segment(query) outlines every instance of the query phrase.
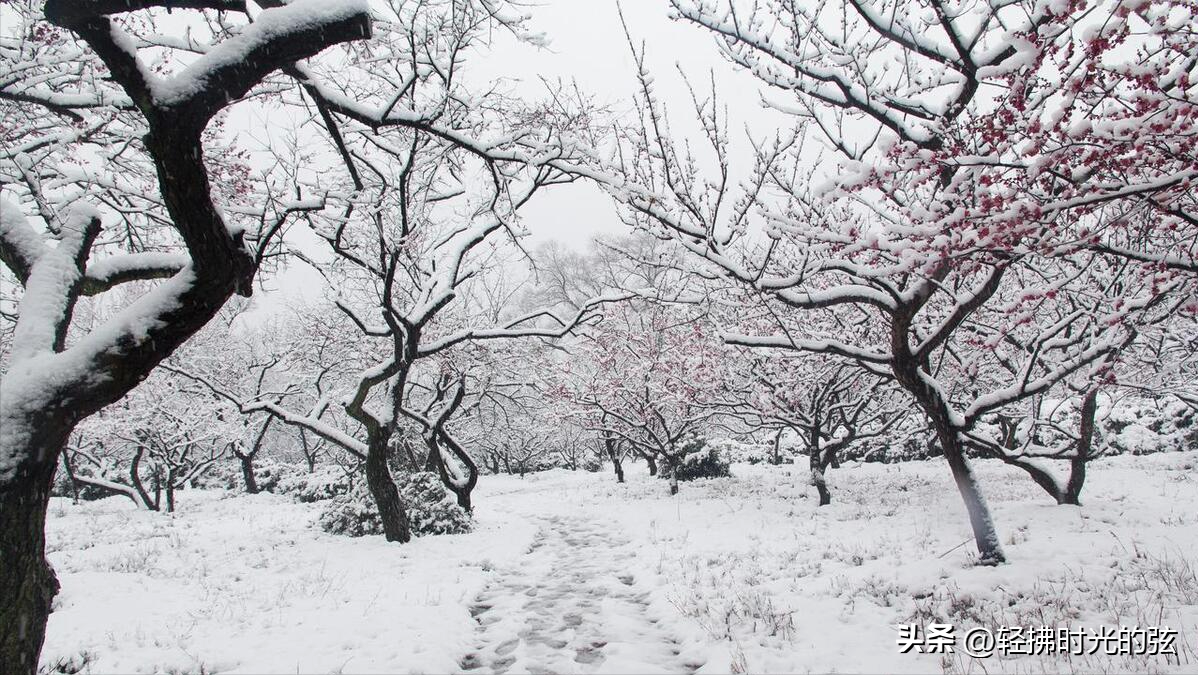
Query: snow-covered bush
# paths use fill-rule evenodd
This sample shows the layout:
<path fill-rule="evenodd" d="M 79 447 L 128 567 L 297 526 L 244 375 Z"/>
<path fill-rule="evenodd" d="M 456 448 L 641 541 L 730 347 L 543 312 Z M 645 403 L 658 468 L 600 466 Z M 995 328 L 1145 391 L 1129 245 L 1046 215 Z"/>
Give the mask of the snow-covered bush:
<path fill-rule="evenodd" d="M 687 481 L 702 478 L 714 478 L 730 476 L 729 463 L 720 453 L 716 445 L 708 445 L 705 439 L 699 437 L 695 437 L 686 442 L 682 458 L 675 466 L 669 467 L 663 472 L 663 477 L 669 477 L 672 472 L 678 481 Z"/>
<path fill-rule="evenodd" d="M 232 462 L 220 462 L 212 466 L 192 480 L 192 486 L 199 489 L 212 489 L 235 490 L 243 489 L 243 481 L 240 466 Z"/>
<path fill-rule="evenodd" d="M 274 461 L 263 461 L 255 465 L 255 480 L 260 491 L 274 493 L 279 492 L 281 483 L 286 479 L 300 476 L 304 471 L 300 466 Z"/>
<path fill-rule="evenodd" d="M 767 443 L 742 441 L 726 438 L 716 440 L 711 443 L 720 455 L 730 463 L 746 463 L 751 464 L 770 463 L 773 458 L 773 446 L 772 442 Z M 791 463 L 795 454 L 793 445 L 784 441 L 780 450 L 779 455 L 782 462 Z"/>
<path fill-rule="evenodd" d="M 431 472 L 416 472 L 397 475 L 396 482 L 401 502 L 408 511 L 412 536 L 465 533 L 473 529 L 470 515 L 459 507 L 451 494 L 447 491 L 437 475 Z M 319 518 L 320 528 L 329 533 L 357 537 L 383 533 L 382 524 L 372 497 L 364 481 L 359 481 L 350 491 L 334 498 L 327 505 Z"/>
<path fill-rule="evenodd" d="M 349 493 L 355 482 L 347 472 L 339 467 L 333 466 L 327 466 L 316 469 L 313 473 L 305 473 L 284 476 L 278 481 L 277 492 L 289 495 L 301 502 L 308 503 L 331 499 Z"/>
<path fill-rule="evenodd" d="M 1143 399 L 1121 399 L 1106 411 L 1105 419 L 1099 426 L 1105 452 L 1138 455 L 1192 449 L 1198 446 L 1198 416 L 1192 408 L 1174 399 L 1151 400 Z"/>

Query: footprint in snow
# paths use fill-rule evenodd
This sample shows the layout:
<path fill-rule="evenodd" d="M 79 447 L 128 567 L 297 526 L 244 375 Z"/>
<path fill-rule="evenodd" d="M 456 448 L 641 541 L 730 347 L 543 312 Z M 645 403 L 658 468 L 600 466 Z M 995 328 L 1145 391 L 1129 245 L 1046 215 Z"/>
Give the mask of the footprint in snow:
<path fill-rule="evenodd" d="M 609 531 L 603 524 L 586 518 L 547 517 L 524 557 L 510 567 L 498 570 L 493 581 L 469 609 L 478 624 L 478 647 L 458 661 L 461 671 L 483 673 L 591 673 L 606 670 L 654 673 L 692 673 L 703 664 L 681 662 L 678 641 L 647 614 L 648 594 L 634 590 L 635 577 L 626 570 L 626 563 L 634 557 L 629 541 Z"/>

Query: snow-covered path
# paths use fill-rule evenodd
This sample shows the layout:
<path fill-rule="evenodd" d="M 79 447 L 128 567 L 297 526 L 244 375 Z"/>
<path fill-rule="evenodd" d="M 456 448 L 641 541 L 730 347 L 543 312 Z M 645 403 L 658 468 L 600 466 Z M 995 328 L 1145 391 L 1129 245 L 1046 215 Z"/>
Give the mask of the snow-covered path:
<path fill-rule="evenodd" d="M 460 659 L 462 670 L 483 673 L 692 673 L 704 664 L 683 662 L 676 638 L 649 615 L 647 593 L 637 589 L 631 541 L 611 531 L 611 526 L 583 516 L 553 516 L 544 519 L 525 557 L 496 571 L 494 581 L 479 596 L 470 611 L 479 624 L 477 649 Z"/>

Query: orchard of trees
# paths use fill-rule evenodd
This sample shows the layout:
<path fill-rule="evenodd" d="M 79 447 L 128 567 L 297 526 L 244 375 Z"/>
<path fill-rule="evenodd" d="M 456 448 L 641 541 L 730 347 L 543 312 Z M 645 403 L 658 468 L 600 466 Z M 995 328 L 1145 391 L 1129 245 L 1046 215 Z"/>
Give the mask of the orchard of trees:
<path fill-rule="evenodd" d="M 833 503 L 841 462 L 942 457 L 964 503 L 981 565 L 1004 563 L 1001 534 L 971 463 L 982 457 L 1018 466 L 1056 504 L 1084 505 L 1087 462 L 1097 456 L 1190 447 L 1198 419 L 1194 348 L 1198 333 L 1198 9 L 1181 0 L 955 2 L 663 0 L 661 9 L 711 38 L 711 49 L 760 87 L 771 124 L 741 124 L 703 73 L 685 73 L 690 99 L 665 101 L 646 57 L 661 46 L 629 24 L 623 49 L 636 65 L 630 105 L 606 107 L 556 88 L 536 97 L 471 77 L 471 65 L 506 43 L 540 44 L 534 9 L 507 0 L 119 0 L 16 0 L 0 6 L 0 364 L 0 672 L 34 673 L 58 583 L 43 551 L 49 498 L 123 496 L 141 509 L 173 512 L 178 491 L 214 484 L 251 492 L 285 490 L 355 505 L 354 527 L 399 543 L 469 521 L 479 481 L 559 467 L 622 483 L 630 470 L 659 474 L 669 494 L 688 478 L 727 475 L 729 461 L 800 464 L 821 504 Z M 615 206 L 625 234 L 595 239 L 585 250 L 530 245 L 526 206 L 567 184 L 600 192 Z M 323 297 L 264 315 L 246 299 L 296 267 L 319 276 Z M 440 517 L 421 501 L 423 494 L 447 495 L 456 515 Z"/>

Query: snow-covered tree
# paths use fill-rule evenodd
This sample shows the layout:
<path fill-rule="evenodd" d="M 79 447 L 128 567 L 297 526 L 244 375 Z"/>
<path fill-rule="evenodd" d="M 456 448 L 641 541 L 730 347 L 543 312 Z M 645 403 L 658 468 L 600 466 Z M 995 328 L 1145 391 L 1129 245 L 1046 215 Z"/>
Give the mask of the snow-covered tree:
<path fill-rule="evenodd" d="M 0 579 L 0 671 L 18 673 L 34 672 L 57 582 L 43 555 L 43 524 L 52 477 L 70 433 L 77 423 L 124 396 L 216 313 L 233 293 L 249 294 L 255 274 L 289 213 L 314 206 L 256 185 L 253 209 L 239 209 L 240 168 L 206 143 L 214 119 L 233 102 L 247 96 L 275 74 L 336 44 L 363 39 L 371 30 L 366 2 L 303 0 L 250 15 L 244 2 L 227 0 L 99 2 L 80 0 L 5 3 L 0 91 L 6 146 L 0 164 L 4 182 L 0 205 L 0 260 L 23 289 L 0 393 L 0 552 L 5 570 Z M 72 313 L 80 296 L 95 294 L 135 279 L 162 279 L 104 324 L 86 332 L 72 331 Z M 163 20 L 169 8 L 198 9 L 189 39 L 167 29 Z"/>
<path fill-rule="evenodd" d="M 826 473 L 829 468 L 838 466 L 842 454 L 856 443 L 890 434 L 903 419 L 906 413 L 886 382 L 874 374 L 844 362 L 808 354 L 790 354 L 775 358 L 756 358 L 752 363 L 750 388 L 746 392 L 746 405 L 737 407 L 736 414 L 756 427 L 778 429 L 774 441 L 776 455 L 783 430 L 792 430 L 806 450 L 812 485 L 817 489 L 820 506 L 831 504 L 831 493 L 827 485 Z"/>
<path fill-rule="evenodd" d="M 965 454 L 984 416 L 1061 386 L 1070 378 L 1093 382 L 1106 378 L 1110 359 L 1132 342 L 1140 327 L 1185 306 L 1195 278 L 1126 250 L 1176 250 L 1174 234 L 1191 201 L 1192 136 L 1189 132 L 1192 60 L 1168 66 L 1177 42 L 1163 26 L 1145 33 L 1149 78 L 1157 78 L 1150 116 L 1125 118 L 1097 79 L 1070 74 L 1066 101 L 1104 98 L 1102 133 L 1130 134 L 1152 126 L 1154 117 L 1169 120 L 1158 139 L 1171 161 L 1141 164 L 1131 139 L 1117 153 L 1128 175 L 1076 173 L 1082 187 L 1073 189 L 1048 174 L 1028 197 L 1050 200 L 1034 206 L 992 174 L 1008 170 L 1035 178 L 1040 165 L 1011 162 L 1007 149 L 1041 151 L 976 130 L 1005 106 L 992 89 L 1019 97 L 1028 83 L 1042 113 L 1059 109 L 1052 71 L 1104 17 L 1130 14 L 1117 1 L 1096 7 L 1029 2 L 982 5 L 844 1 L 807 7 L 779 0 L 746 6 L 710 0 L 674 0 L 679 16 L 712 32 L 726 56 L 784 97 L 768 101 L 797 120 L 797 129 L 768 140 L 752 139 L 753 167 L 741 182 L 730 179 L 730 139 L 726 117 L 714 97 L 694 100 L 707 142 L 706 156 L 670 137 L 668 116 L 641 67 L 641 125 L 627 132 L 619 154 L 597 163 L 593 174 L 626 209 L 631 221 L 676 241 L 758 298 L 746 311 L 776 317 L 772 331 L 726 336 L 732 343 L 837 356 L 895 381 L 925 413 L 965 502 L 982 563 L 1003 561 L 999 537 Z M 1046 65 L 1033 41 L 1041 34 L 1062 40 L 1056 61 Z M 1136 226 L 1108 227 L 1116 204 L 1136 205 Z M 1128 64 L 1115 69 L 1130 88 L 1139 72 Z M 1091 233 L 1101 230 L 1116 238 L 1095 243 Z M 1162 3 L 1148 15 L 1169 14 L 1172 3 Z M 1068 150 L 1045 148 L 1059 161 Z M 1164 208 L 1140 203 L 1157 199 Z"/>

